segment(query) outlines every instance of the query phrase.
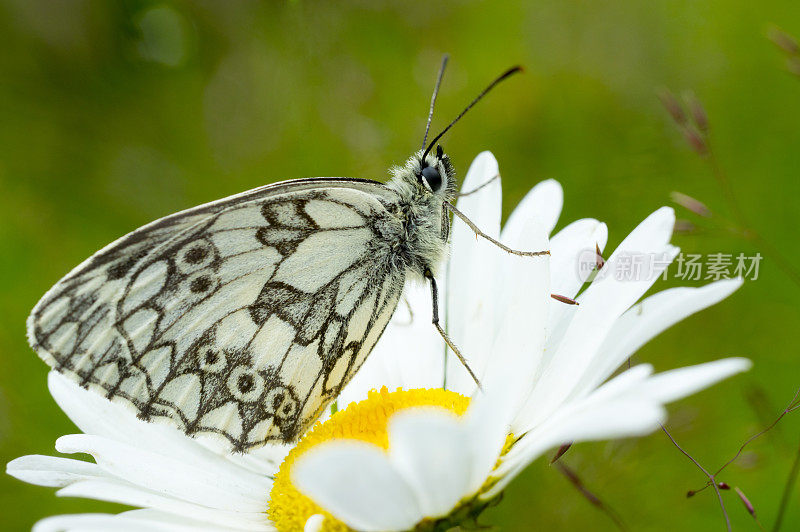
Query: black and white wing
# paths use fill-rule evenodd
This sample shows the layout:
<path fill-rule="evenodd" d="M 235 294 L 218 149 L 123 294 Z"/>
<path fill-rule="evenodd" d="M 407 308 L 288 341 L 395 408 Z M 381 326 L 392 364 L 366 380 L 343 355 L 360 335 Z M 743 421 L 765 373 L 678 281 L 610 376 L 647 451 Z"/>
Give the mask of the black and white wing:
<path fill-rule="evenodd" d="M 402 233 L 402 223 L 391 213 L 398 198 L 384 186 L 372 180 L 322 179 L 298 180 L 271 185 L 163 218 L 135 231 L 104 248 L 63 278 L 38 302 L 28 320 L 29 343 L 48 364 L 81 385 L 134 408 L 142 419 L 171 421 L 188 434 L 214 434 L 232 450 L 243 451 L 269 443 L 294 441 L 317 417 L 362 364 L 383 331 L 396 306 L 404 281 L 404 272 L 392 264 L 392 250 Z"/>

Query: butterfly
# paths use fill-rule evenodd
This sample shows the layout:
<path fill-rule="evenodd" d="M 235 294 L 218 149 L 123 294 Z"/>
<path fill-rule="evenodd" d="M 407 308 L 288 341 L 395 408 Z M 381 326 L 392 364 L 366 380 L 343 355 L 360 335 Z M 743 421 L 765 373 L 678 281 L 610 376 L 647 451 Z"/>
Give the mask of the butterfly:
<path fill-rule="evenodd" d="M 131 407 L 141 419 L 170 422 L 190 436 L 203 435 L 221 442 L 226 451 L 243 452 L 271 443 L 294 442 L 321 414 L 368 357 L 395 311 L 406 279 L 415 278 L 430 281 L 433 303 L 433 324 L 466 366 L 466 362 L 439 324 L 435 271 L 446 249 L 450 226 L 448 210 L 464 220 L 478 233 L 512 253 L 538 255 L 547 252 L 516 252 L 485 235 L 451 204 L 456 195 L 455 170 L 437 140 L 499 81 L 520 70 L 516 66 L 493 81 L 451 124 L 426 145 L 434 105 L 446 62 L 444 57 L 434 92 L 422 149 L 411 156 L 402 167 L 394 167 L 389 183 L 353 178 L 307 178 L 275 183 L 164 217 L 138 229 L 103 248 L 70 272 L 41 298 L 27 321 L 30 346 L 56 371 L 118 403 Z"/>

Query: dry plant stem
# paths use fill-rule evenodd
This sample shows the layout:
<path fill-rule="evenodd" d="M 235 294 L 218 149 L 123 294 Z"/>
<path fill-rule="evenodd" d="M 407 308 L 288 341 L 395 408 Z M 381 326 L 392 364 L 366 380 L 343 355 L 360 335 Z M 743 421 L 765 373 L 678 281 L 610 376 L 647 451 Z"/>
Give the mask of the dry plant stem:
<path fill-rule="evenodd" d="M 715 472 L 715 476 L 718 475 L 741 455 L 746 446 L 750 444 L 754 440 L 758 438 L 770 430 L 787 414 L 793 411 L 797 406 L 796 402 L 800 396 L 800 388 L 798 388 L 789 404 L 773 422 L 766 428 L 747 439 L 740 447 L 736 454 Z"/>
<path fill-rule="evenodd" d="M 753 441 L 769 431 L 777 425 L 782 419 L 786 415 L 792 412 L 800 407 L 800 388 L 798 388 L 793 397 L 787 406 L 770 425 L 748 438 L 740 447 L 734 456 L 725 463 L 712 475 L 716 477 L 721 473 L 732 463 L 737 460 L 747 446 Z M 713 484 L 710 479 L 703 487 L 692 491 L 695 493 L 699 493 Z"/>
<path fill-rule="evenodd" d="M 723 501 L 722 496 L 714 476 L 707 471 L 699 462 L 680 446 L 665 427 L 661 424 L 661 428 L 676 448 L 690 460 L 699 469 L 707 476 L 716 493 L 725 521 L 728 532 L 731 532 L 731 525 L 729 517 Z"/>
<path fill-rule="evenodd" d="M 775 523 L 773 527 L 773 532 L 778 532 L 782 524 L 783 518 L 787 509 L 793 488 L 800 473 L 800 444 L 798 444 L 798 448 L 785 486 L 782 495 Z"/>
<path fill-rule="evenodd" d="M 569 481 L 591 504 L 599 509 L 609 517 L 620 530 L 624 531 L 628 530 L 618 513 L 611 508 L 592 492 L 587 489 L 577 474 L 567 466 L 560 462 L 554 464 L 555 466 Z"/>

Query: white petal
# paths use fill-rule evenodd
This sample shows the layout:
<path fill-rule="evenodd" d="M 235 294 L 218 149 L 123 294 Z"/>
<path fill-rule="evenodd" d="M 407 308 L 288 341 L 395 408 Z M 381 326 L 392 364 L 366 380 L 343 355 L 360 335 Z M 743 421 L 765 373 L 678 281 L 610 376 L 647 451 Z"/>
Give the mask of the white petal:
<path fill-rule="evenodd" d="M 304 532 L 321 532 L 322 528 L 325 518 L 323 514 L 314 514 L 307 520 L 304 526 Z"/>
<path fill-rule="evenodd" d="M 499 238 L 502 194 L 500 179 L 496 179 L 476 193 L 460 197 L 456 204 L 459 210 L 465 214 L 485 233 L 495 238 Z M 462 185 L 462 192 L 472 190 L 482 185 L 499 174 L 498 164 L 491 152 L 486 151 L 479 154 L 472 162 Z M 457 222 L 456 226 L 461 227 L 465 231 L 458 231 L 466 235 L 472 235 L 470 239 L 474 239 L 474 233 L 462 223 Z"/>
<path fill-rule="evenodd" d="M 255 473 L 260 477 L 271 476 L 277 472 L 281 464 L 294 445 L 288 444 L 269 444 L 260 448 L 254 449 L 244 454 L 225 454 L 224 458 L 226 462 L 231 462 L 239 466 Z"/>
<path fill-rule="evenodd" d="M 644 364 L 635 367 L 619 375 L 593 392 L 590 396 L 579 400 L 573 400 L 563 405 L 548 418 L 539 424 L 530 425 L 516 424 L 513 429 L 515 433 L 526 434 L 518 442 L 508 455 L 512 455 L 519 452 L 525 445 L 526 441 L 547 439 L 555 438 L 557 443 L 564 443 L 560 439 L 560 428 L 553 427 L 571 427 L 571 420 L 581 417 L 581 412 L 598 408 L 606 402 L 617 402 L 628 395 L 631 390 L 637 390 L 637 386 L 644 382 L 652 372 L 652 366 Z M 642 394 L 642 400 L 647 398 Z M 564 423 L 565 418 L 570 423 Z"/>
<path fill-rule="evenodd" d="M 663 291 L 647 298 L 627 311 L 616 322 L 600 348 L 600 354 L 586 373 L 586 387 L 593 387 L 606 378 L 629 357 L 651 339 L 684 318 L 718 302 L 727 297 L 743 284 L 740 279 L 718 281 L 699 288 L 680 287 Z"/>
<path fill-rule="evenodd" d="M 460 500 L 467 495 L 472 472 L 473 460 L 466 428 L 462 422 L 450 412 L 440 409 L 413 408 L 405 410 L 392 416 L 389 425 L 389 459 L 415 493 L 422 513 L 427 517 L 442 517 L 450 513 Z"/>
<path fill-rule="evenodd" d="M 39 521 L 32 527 L 32 532 L 65 532 L 96 531 L 101 532 L 111 530 L 122 532 L 141 532 L 143 528 L 142 524 L 122 521 L 117 514 L 75 514 L 73 515 L 60 515 L 46 518 Z M 175 530 L 179 529 L 152 523 L 150 529 L 156 531 Z"/>
<path fill-rule="evenodd" d="M 567 397 L 585 392 L 576 388 L 597 354 L 598 349 L 618 317 L 634 303 L 657 279 L 661 271 L 677 253 L 678 249 L 668 244 L 674 222 L 674 212 L 669 208 L 662 208 L 649 216 L 625 239 L 611 256 L 602 271 L 606 274 L 598 276 L 579 298 L 580 302 L 549 366 L 545 368 L 531 397 L 528 410 L 533 416 L 532 422 L 545 418 Z M 653 263 L 651 271 L 642 270 L 642 275 L 629 279 L 623 277 L 619 278 L 616 272 L 626 258 L 666 256 L 660 267 Z"/>
<path fill-rule="evenodd" d="M 88 480 L 74 483 L 56 492 L 57 496 L 75 497 L 81 497 L 120 503 L 138 507 L 158 509 L 168 513 L 225 526 L 237 527 L 246 530 L 263 530 L 263 525 L 266 520 L 264 512 L 234 512 L 210 508 L 182 501 L 131 485 L 112 480 Z"/>
<path fill-rule="evenodd" d="M 255 478 L 274 474 L 276 470 L 262 471 L 255 474 L 243 465 L 224 458 L 225 454 L 205 446 L 203 440 L 190 438 L 174 427 L 160 423 L 150 423 L 138 419 L 132 409 L 110 401 L 99 394 L 82 388 L 56 371 L 50 371 L 47 382 L 53 397 L 64 412 L 84 433 L 107 437 L 122 442 L 135 441 L 137 447 L 189 462 L 212 464 L 218 468 L 224 468 L 230 475 L 241 475 L 248 478 Z"/>
<path fill-rule="evenodd" d="M 447 331 L 458 345 L 470 346 L 463 354 L 472 367 L 484 367 L 494 332 L 495 293 L 502 282 L 498 274 L 500 261 L 507 255 L 485 239 L 476 237 L 475 233 L 456 217 L 453 222 L 451 238 L 451 256 L 448 264 L 447 281 L 443 289 L 445 293 Z M 483 232 L 494 238 L 499 238 L 501 210 L 501 187 L 498 179 L 474 194 L 459 198 L 457 205 Z M 467 175 L 463 189 L 468 190 L 476 188 L 498 173 L 497 162 L 489 152 L 483 152 L 476 157 Z M 447 359 L 447 388 L 469 396 L 476 387 L 468 373 L 451 353 Z"/>
<path fill-rule="evenodd" d="M 749 368 L 751 364 L 747 359 L 732 358 L 666 372 L 647 378 L 651 369 L 648 365 L 638 366 L 619 375 L 585 398 L 565 405 L 552 417 L 523 436 L 507 454 L 497 472 L 505 477 L 498 485 L 493 488 L 492 493 L 496 493 L 528 464 L 550 448 L 563 443 L 644 435 L 658 428 L 666 416 L 663 404 L 684 397 Z"/>
<path fill-rule="evenodd" d="M 530 257 L 502 253 L 501 285 L 494 297 L 497 302 L 493 335 L 494 339 L 479 371 L 484 385 L 495 378 L 492 373 L 503 372 L 508 365 L 514 368 L 517 385 L 528 389 L 536 373 L 546 338 L 546 327 L 550 304 L 549 256 Z M 526 240 L 529 245 L 523 249 L 548 249 L 548 239 L 536 219 L 530 219 L 527 225 Z M 519 248 L 518 242 L 506 241 L 508 245 Z M 503 386 L 511 384 L 506 382 Z"/>
<path fill-rule="evenodd" d="M 235 527 L 227 527 L 214 524 L 213 525 L 202 521 L 188 518 L 152 509 L 138 509 L 120 513 L 119 515 L 129 519 L 151 522 L 157 521 L 180 525 L 187 523 L 199 530 L 240 530 Z M 257 529 L 267 532 L 277 532 L 277 530 L 267 519 L 263 519 L 262 526 Z"/>
<path fill-rule="evenodd" d="M 661 405 L 649 402 L 642 402 L 621 399 L 586 405 L 581 409 L 562 419 L 549 430 L 546 439 L 551 440 L 547 448 L 570 442 L 613 439 L 645 435 L 657 429 L 666 418 L 666 412 Z"/>
<path fill-rule="evenodd" d="M 563 189 L 557 181 L 550 179 L 538 183 L 525 196 L 510 215 L 503 229 L 502 236 L 503 240 L 508 239 L 518 239 L 527 221 L 534 218 L 544 229 L 549 236 L 557 222 L 563 205 Z"/>
<path fill-rule="evenodd" d="M 534 426 L 518 424 L 513 427 L 514 433 L 523 435 L 506 455 L 498 471 L 506 475 L 511 469 L 518 472 L 547 449 L 567 442 L 580 440 L 584 429 L 589 431 L 606 430 L 598 426 L 590 419 L 598 413 L 601 422 L 612 422 L 608 429 L 609 439 L 613 433 L 619 437 L 619 427 L 614 428 L 614 422 L 631 423 L 634 429 L 638 429 L 640 422 L 648 426 L 652 417 L 623 419 L 608 416 L 608 404 L 612 404 L 612 408 L 618 408 L 619 404 L 627 400 L 633 404 L 644 407 L 647 399 L 643 394 L 640 401 L 636 397 L 630 401 L 630 392 L 638 388 L 652 372 L 652 366 L 644 364 L 635 367 L 619 375 L 595 391 L 589 397 L 579 400 L 574 400 L 562 406 L 543 422 Z M 590 420 L 584 428 L 584 419 Z M 649 403 L 647 408 L 652 409 L 653 405 Z"/>
<path fill-rule="evenodd" d="M 602 252 L 607 241 L 608 231 L 606 224 L 593 219 L 582 219 L 571 223 L 551 238 L 550 248 L 551 254 L 551 270 L 552 292 L 574 298 L 580 288 L 591 274 L 595 263 L 597 246 Z"/>
<path fill-rule="evenodd" d="M 205 462 L 201 464 L 168 458 L 142 449 L 106 438 L 84 434 L 64 436 L 57 440 L 56 447 L 62 453 L 90 453 L 102 469 L 119 478 L 157 492 L 211 508 L 248 512 L 256 512 L 265 510 L 267 495 L 271 488 L 271 481 L 265 477 L 258 478 L 254 475 L 229 475 L 215 467 L 214 463 Z M 221 463 L 223 458 L 216 458 Z"/>
<path fill-rule="evenodd" d="M 656 429 L 665 418 L 666 412 L 661 405 L 650 401 L 631 400 L 627 398 L 616 398 L 599 401 L 584 401 L 569 408 L 563 408 L 553 418 L 546 421 L 523 436 L 505 456 L 503 462 L 497 469 L 496 473 L 506 477 L 512 471 L 516 474 L 547 450 L 566 443 L 593 440 L 614 439 L 647 434 Z"/>
<path fill-rule="evenodd" d="M 149 510 L 135 510 L 118 514 L 77 514 L 53 516 L 40 521 L 33 527 L 33 532 L 60 532 L 97 531 L 104 532 L 109 530 L 139 532 L 143 530 L 149 530 L 161 532 L 190 532 L 194 530 L 204 531 L 230 531 L 238 529 L 216 525 L 212 525 L 184 517 L 177 517 L 173 515 Z M 266 525 L 262 530 L 275 530 Z"/>
<path fill-rule="evenodd" d="M 297 488 L 350 527 L 367 532 L 390 531 L 400 531 L 410 529 L 423 518 L 414 493 L 403 478 L 395 469 L 384 452 L 376 446 L 354 441 L 332 441 L 318 446 L 308 451 L 296 461 L 292 473 L 292 481 Z"/>
<path fill-rule="evenodd" d="M 472 201 L 477 197 L 484 195 L 491 187 L 500 180 L 495 177 L 499 176 L 499 169 L 497 160 L 490 151 L 483 151 L 474 158 L 467 172 L 461 185 L 461 192 L 464 193 L 477 189 L 484 185 L 480 190 L 467 196 L 460 197 L 458 205 L 462 212 L 465 210 L 460 207 L 468 208 L 477 206 L 479 202 Z M 485 184 L 491 179 L 495 179 L 490 186 Z M 488 223 L 495 223 L 492 219 L 488 219 Z M 491 195 L 496 194 L 496 191 L 491 191 Z M 499 219 L 496 223 L 499 225 Z"/>
<path fill-rule="evenodd" d="M 507 386 L 503 386 L 503 379 L 499 379 L 495 382 L 489 381 L 484 385 L 485 393 L 479 394 L 473 398 L 465 417 L 469 434 L 469 443 L 473 456 L 472 476 L 467 493 L 474 493 L 484 484 L 496 464 L 510 431 L 511 421 L 518 411 L 519 405 L 524 398 L 518 385 L 519 377 L 512 366 L 504 367 Z M 498 378 L 503 374 L 497 373 Z"/>
<path fill-rule="evenodd" d="M 154 505 L 187 516 L 201 516 L 212 510 L 183 503 L 174 499 L 165 498 L 143 489 L 132 486 L 127 480 L 113 478 L 96 464 L 82 461 L 57 457 L 41 456 L 26 456 L 13 461 L 7 466 L 10 474 L 25 481 L 55 487 L 69 486 L 58 493 L 62 495 L 82 496 L 131 504 Z M 88 522 L 81 521 L 70 529 L 107 529 L 105 518 L 90 517 Z M 245 514 L 234 514 L 224 511 L 222 516 L 217 518 L 221 525 L 226 520 L 234 522 L 243 518 L 246 528 L 253 528 L 251 520 L 247 520 Z M 40 527 L 65 527 L 60 517 L 40 522 Z M 264 521 L 261 512 L 250 513 L 259 523 Z M 62 516 L 69 524 L 74 516 Z M 90 523 L 99 520 L 99 524 L 95 528 L 91 528 Z M 261 495 L 266 500 L 268 493 Z M 111 516 L 116 522 L 117 517 Z M 142 529 L 140 524 L 137 529 Z"/>
<path fill-rule="evenodd" d="M 607 241 L 607 228 L 605 224 L 592 219 L 582 219 L 568 225 L 553 237 L 550 244 L 551 258 L 550 272 L 552 293 L 574 298 L 594 268 L 596 256 L 596 246 L 602 251 Z M 578 309 L 572 305 L 561 303 L 554 303 L 549 306 L 549 314 L 547 318 L 548 339 L 542 362 L 543 366 L 549 364 Z"/>
<path fill-rule="evenodd" d="M 72 421 L 86 434 L 102 436 L 122 442 L 136 442 L 136 447 L 185 462 L 199 464 L 206 469 L 211 469 L 234 478 L 240 477 L 256 483 L 260 482 L 264 476 L 273 474 L 277 471 L 273 469 L 256 472 L 244 465 L 244 460 L 236 463 L 218 452 L 205 447 L 200 440 L 190 438 L 176 428 L 159 423 L 147 422 L 138 419 L 131 409 L 110 401 L 96 393 L 82 388 L 58 372 L 51 371 L 48 376 L 48 385 L 55 400 Z"/>
<path fill-rule="evenodd" d="M 128 409 L 119 404 L 111 402 L 98 394 L 82 388 L 57 371 L 51 371 L 48 376 L 48 385 L 51 393 L 58 404 L 67 415 L 84 433 L 104 436 L 124 441 L 131 441 L 132 437 L 145 444 L 158 439 L 168 449 L 184 449 L 187 438 L 173 428 L 141 421 Z"/>
<path fill-rule="evenodd" d="M 481 498 L 490 498 L 498 493 L 519 473 L 546 450 L 568 442 L 611 439 L 645 435 L 658 428 L 666 416 L 666 411 L 660 405 L 649 402 L 643 402 L 616 400 L 594 404 L 547 422 L 527 435 L 514 446 L 496 472 L 501 478 L 491 491 L 483 494 Z"/>
<path fill-rule="evenodd" d="M 749 370 L 753 365 L 748 359 L 740 358 L 728 358 L 702 364 L 667 371 L 654 376 L 647 380 L 642 386 L 642 393 L 647 395 L 650 399 L 664 403 L 668 403 L 695 393 L 735 374 Z"/>
<path fill-rule="evenodd" d="M 38 455 L 28 455 L 13 460 L 7 464 L 7 473 L 20 480 L 33 484 L 51 487 L 62 487 L 74 482 L 95 477 L 103 477 L 107 476 L 105 472 L 95 464 L 79 460 L 57 457 Z"/>
<path fill-rule="evenodd" d="M 500 270 L 494 276 L 501 278 L 496 287 L 494 297 L 498 302 L 494 314 L 495 342 L 491 349 L 493 353 L 503 352 L 510 346 L 529 353 L 541 352 L 540 335 L 545 332 L 547 311 L 549 307 L 551 255 L 539 257 L 524 257 L 503 253 L 499 259 Z M 501 242 L 512 248 L 527 251 L 551 250 L 548 235 L 557 219 L 563 195 L 560 185 L 556 181 L 548 180 L 533 188 L 514 211 L 502 230 Z M 492 357 L 491 365 L 497 365 L 497 361 Z"/>
<path fill-rule="evenodd" d="M 621 373 L 598 388 L 592 390 L 590 401 L 596 401 L 608 399 L 612 399 L 620 395 L 635 389 L 637 384 L 645 382 L 647 378 L 653 374 L 653 366 L 650 364 L 639 364 Z M 569 404 L 583 404 L 578 400 L 573 400 Z"/>

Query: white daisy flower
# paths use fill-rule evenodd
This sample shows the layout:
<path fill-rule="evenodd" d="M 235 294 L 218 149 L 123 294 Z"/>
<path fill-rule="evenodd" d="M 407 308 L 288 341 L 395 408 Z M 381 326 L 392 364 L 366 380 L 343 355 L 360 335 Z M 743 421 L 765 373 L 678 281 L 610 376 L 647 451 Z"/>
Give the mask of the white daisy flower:
<path fill-rule="evenodd" d="M 551 249 L 550 259 L 511 256 L 480 240 L 458 222 L 454 226 L 452 255 L 442 284 L 447 286 L 446 317 L 449 334 L 457 341 L 484 385 L 479 392 L 464 369 L 448 355 L 430 322 L 430 295 L 424 287 L 408 287 L 407 296 L 371 357 L 337 402 L 343 409 L 310 430 L 294 448 L 269 446 L 246 455 L 221 455 L 171 427 L 138 421 L 129 411 L 51 372 L 48 383 L 54 399 L 84 434 L 62 436 L 55 444 L 59 453 L 90 453 L 96 463 L 60 457 L 27 455 L 8 463 L 8 473 L 26 482 L 60 488 L 57 494 L 118 502 L 142 508 L 118 514 L 59 515 L 38 522 L 35 530 L 440 530 L 478 515 L 514 476 L 546 450 L 566 442 L 642 435 L 655 429 L 664 417 L 663 404 L 690 394 L 750 366 L 747 360 L 729 359 L 654 375 L 649 365 L 639 365 L 609 380 L 613 372 L 644 343 L 677 321 L 728 296 L 741 281 L 723 281 L 698 289 L 681 288 L 664 291 L 633 306 L 678 251 L 668 244 L 674 218 L 670 209 L 661 209 L 644 221 L 619 247 L 600 272 L 614 272 L 632 255 L 662 258 L 638 279 L 619 279 L 613 274 L 598 276 L 578 298 L 580 306 L 568 306 L 550 299 L 551 292 L 574 297 L 590 272 L 578 270 L 580 253 L 605 245 L 606 226 L 594 220 L 575 221 L 546 242 L 561 210 L 562 190 L 553 180 L 541 183 L 528 194 L 500 232 L 500 183 L 497 179 L 474 194 L 460 198 L 458 205 L 488 234 L 520 249 Z M 483 153 L 472 163 L 463 190 L 473 190 L 499 173 L 492 154 Z"/>
<path fill-rule="evenodd" d="M 680 251 L 669 243 L 674 222 L 674 211 L 663 207 L 644 220 L 617 248 L 585 291 L 578 295 L 596 260 L 595 248 L 603 249 L 607 238 L 606 225 L 588 218 L 571 223 L 549 240 L 550 261 L 508 255 L 455 221 L 452 237 L 452 253 L 443 284 L 447 285 L 446 324 L 483 384 L 483 394 L 455 358 L 445 356 L 444 343 L 430 327 L 430 294 L 424 286 L 407 288 L 408 306 L 399 310 L 380 343 L 338 401 L 354 419 L 345 423 L 355 441 L 342 441 L 334 428 L 318 427 L 319 437 L 293 451 L 276 478 L 276 486 L 290 486 L 293 497 L 302 493 L 312 505 L 306 513 L 320 511 L 319 529 L 376 531 L 443 530 L 474 517 L 495 499 L 515 476 L 547 450 L 569 442 L 639 436 L 654 431 L 665 418 L 664 404 L 691 394 L 750 367 L 748 360 L 735 358 L 654 374 L 651 365 L 641 364 L 610 378 L 639 347 L 679 320 L 728 296 L 741 285 L 741 280 L 720 281 L 701 288 L 671 288 L 637 303 Z M 501 231 L 500 180 L 481 186 L 499 173 L 495 158 L 488 151 L 475 158 L 461 190 L 478 192 L 461 198 L 456 206 L 492 237 L 515 249 L 549 249 L 547 236 L 556 225 L 563 201 L 561 186 L 553 180 L 540 183 L 520 202 Z M 576 299 L 581 304 L 572 306 L 551 299 L 551 292 Z M 368 391 L 386 385 L 380 393 Z"/>

